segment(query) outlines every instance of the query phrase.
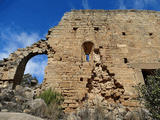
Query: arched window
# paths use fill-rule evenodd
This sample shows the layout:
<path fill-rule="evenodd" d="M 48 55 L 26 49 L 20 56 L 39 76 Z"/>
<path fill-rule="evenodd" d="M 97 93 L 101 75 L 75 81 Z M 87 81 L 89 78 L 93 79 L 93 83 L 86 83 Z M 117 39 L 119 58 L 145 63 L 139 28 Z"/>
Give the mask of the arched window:
<path fill-rule="evenodd" d="M 85 59 L 88 63 L 90 61 L 91 57 L 92 50 L 94 45 L 92 42 L 88 41 L 89 42 L 84 42 L 82 45 L 83 50 L 85 55 Z"/>

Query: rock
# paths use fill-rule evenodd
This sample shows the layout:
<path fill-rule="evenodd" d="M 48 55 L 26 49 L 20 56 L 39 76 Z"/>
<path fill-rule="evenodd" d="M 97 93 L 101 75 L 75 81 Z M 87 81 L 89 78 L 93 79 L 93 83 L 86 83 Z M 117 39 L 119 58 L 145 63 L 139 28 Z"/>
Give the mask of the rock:
<path fill-rule="evenodd" d="M 30 110 L 30 113 L 34 115 L 44 117 L 43 114 L 44 116 L 44 112 L 47 106 L 43 99 L 37 98 L 39 99 L 31 100 L 33 101 L 29 101 L 26 103 L 26 107 L 27 105 Z"/>
<path fill-rule="evenodd" d="M 32 110 L 39 109 L 41 107 L 45 107 L 46 105 L 43 99 L 38 98 L 38 99 L 33 100 L 28 102 L 28 104 L 31 108 Z"/>
<path fill-rule="evenodd" d="M 31 86 L 35 86 L 38 82 L 36 79 L 32 79 L 34 80 L 31 80 Z"/>
<path fill-rule="evenodd" d="M 6 109 L 2 109 L 1 112 L 8 112 L 8 110 Z"/>
<path fill-rule="evenodd" d="M 3 85 L 3 88 L 6 88 L 10 86 L 9 82 L 7 81 L 5 81 Z"/>
<path fill-rule="evenodd" d="M 27 91 L 24 93 L 27 99 L 33 99 L 34 94 L 32 93 L 34 92 L 29 92 Z"/>
<path fill-rule="evenodd" d="M 28 109 L 24 109 L 23 112 L 25 113 L 29 113 L 32 112 Z"/>
<path fill-rule="evenodd" d="M 24 101 L 25 103 L 25 98 L 24 97 L 19 95 L 20 96 L 17 95 L 16 97 L 15 95 L 15 99 L 17 103 L 19 103 L 23 104 Z"/>
<path fill-rule="evenodd" d="M 25 88 L 23 86 L 19 85 L 18 84 L 15 88 L 15 91 L 21 91 Z"/>
<path fill-rule="evenodd" d="M 15 88 L 15 90 L 11 89 L 7 87 L 8 88 L 1 88 L 0 91 L 0 110 L 5 111 L 6 108 L 8 110 L 6 111 L 13 112 L 25 112 L 27 113 L 39 115 L 42 112 L 40 111 L 45 111 L 42 109 L 46 106 L 43 100 L 41 99 L 37 99 L 33 100 L 34 95 L 33 91 L 34 92 L 35 87 L 30 88 L 28 87 L 23 87 L 19 85 L 18 84 Z"/>
<path fill-rule="evenodd" d="M 0 73 L 0 79 L 4 76 L 2 75 L 4 74 Z"/>
<path fill-rule="evenodd" d="M 20 113 L 8 112 L 7 112 L 0 112 L 0 119 L 3 120 L 45 120 L 40 118 L 24 113 Z"/>
<path fill-rule="evenodd" d="M 12 101 L 10 100 L 14 97 L 14 93 L 13 90 L 7 89 L 2 89 L 0 95 L 0 101 Z"/>
<path fill-rule="evenodd" d="M 1 102 L 0 105 L 0 111 L 2 107 L 2 106 Z"/>

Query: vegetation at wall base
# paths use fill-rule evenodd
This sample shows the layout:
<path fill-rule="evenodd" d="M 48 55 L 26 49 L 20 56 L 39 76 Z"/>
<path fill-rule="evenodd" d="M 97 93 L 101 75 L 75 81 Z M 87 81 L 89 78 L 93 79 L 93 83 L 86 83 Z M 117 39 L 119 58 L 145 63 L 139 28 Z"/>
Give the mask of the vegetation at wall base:
<path fill-rule="evenodd" d="M 160 120 L 160 69 L 157 70 L 155 70 L 150 76 L 149 74 L 145 80 L 145 84 L 141 85 L 138 86 L 138 89 L 140 93 L 139 96 L 140 94 L 140 99 L 141 97 L 144 101 L 144 104 L 146 108 L 150 111 L 152 118 L 156 120 Z"/>
<path fill-rule="evenodd" d="M 41 93 L 38 97 L 39 98 L 43 99 L 47 105 L 47 107 L 45 109 L 45 114 L 44 112 L 45 116 L 47 116 L 49 119 L 53 120 L 52 119 L 54 120 L 59 119 L 62 115 L 63 113 L 61 105 L 63 103 L 64 99 L 61 93 L 58 92 L 53 89 L 50 88 L 46 90 Z"/>

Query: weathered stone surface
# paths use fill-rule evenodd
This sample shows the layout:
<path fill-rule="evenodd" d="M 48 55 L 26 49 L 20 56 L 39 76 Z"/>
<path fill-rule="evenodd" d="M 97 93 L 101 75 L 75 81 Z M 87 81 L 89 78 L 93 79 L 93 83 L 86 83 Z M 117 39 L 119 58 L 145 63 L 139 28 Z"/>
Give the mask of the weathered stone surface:
<path fill-rule="evenodd" d="M 39 98 L 40 99 L 31 100 L 33 101 L 27 101 L 29 102 L 25 104 L 27 104 L 29 109 L 28 113 L 34 113 L 34 115 L 44 117 L 40 115 L 43 115 L 42 111 L 43 112 L 44 112 L 47 105 L 46 104 L 44 101 L 45 100 L 43 100 Z M 25 110 L 26 112 L 26 109 Z"/>
<path fill-rule="evenodd" d="M 74 110 L 79 106 L 87 99 L 92 103 L 95 103 L 91 101 L 97 96 L 101 97 L 103 102 L 120 103 L 130 108 L 140 106 L 140 104 L 135 100 L 137 93 L 134 86 L 140 83 L 144 83 L 142 70 L 160 68 L 159 57 L 160 59 L 160 48 L 159 43 L 160 33 L 160 12 L 150 11 L 126 10 L 73 10 L 73 11 L 66 13 L 62 18 L 58 26 L 50 29 L 47 36 L 46 35 L 47 40 L 41 40 L 29 47 L 23 49 L 19 49 L 10 55 L 9 58 L 0 62 L 0 76 L 1 86 L 6 86 L 5 81 L 9 81 L 9 83 L 19 84 L 22 78 L 24 72 L 25 66 L 29 59 L 38 54 L 48 54 L 48 64 L 45 70 L 45 78 L 42 85 L 42 90 L 52 87 L 59 91 L 64 95 L 65 101 L 63 106 L 66 112 Z"/>
<path fill-rule="evenodd" d="M 78 108 L 75 112 L 70 113 L 68 117 L 67 116 L 67 120 L 132 120 L 152 120 L 151 116 L 150 118 L 150 114 L 146 109 L 140 108 L 136 108 L 135 110 L 131 110 L 131 111 L 126 107 L 122 105 L 118 104 L 114 104 L 103 102 L 98 98 L 95 99 L 96 103 L 93 107 L 89 106 L 92 104 L 88 103 L 88 101 L 85 101 L 83 107 L 82 106 Z"/>
<path fill-rule="evenodd" d="M 19 113 L 7 112 L 0 112 L 0 119 L 3 120 L 45 120 L 40 118 L 27 114 L 23 113 Z"/>

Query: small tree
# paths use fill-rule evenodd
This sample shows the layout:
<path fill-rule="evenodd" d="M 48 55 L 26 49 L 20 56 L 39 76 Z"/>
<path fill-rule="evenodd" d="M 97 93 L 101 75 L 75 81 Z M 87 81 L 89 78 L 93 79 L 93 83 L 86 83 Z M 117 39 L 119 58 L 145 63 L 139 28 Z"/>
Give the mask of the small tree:
<path fill-rule="evenodd" d="M 140 97 L 142 97 L 144 99 L 146 108 L 149 110 L 152 115 L 153 118 L 157 120 L 160 120 L 160 69 L 157 69 L 159 70 L 155 70 L 151 75 L 148 75 L 146 79 L 145 78 L 146 84 L 144 85 L 140 85 L 139 88 L 141 94 Z"/>

